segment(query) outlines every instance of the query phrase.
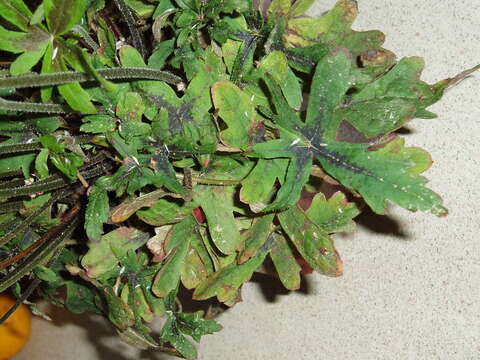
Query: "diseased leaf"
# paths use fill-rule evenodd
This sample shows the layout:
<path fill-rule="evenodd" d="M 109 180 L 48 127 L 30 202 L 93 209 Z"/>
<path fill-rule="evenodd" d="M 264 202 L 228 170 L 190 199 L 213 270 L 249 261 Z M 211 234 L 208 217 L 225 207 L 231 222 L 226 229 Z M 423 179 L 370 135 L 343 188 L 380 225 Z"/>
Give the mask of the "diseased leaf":
<path fill-rule="evenodd" d="M 262 247 L 266 242 L 268 238 L 273 230 L 273 226 L 272 222 L 274 218 L 274 214 L 268 214 L 254 219 L 253 223 L 250 228 L 245 231 L 241 234 L 242 242 L 245 247 L 239 255 L 239 264 L 243 263 L 255 255 Z"/>
<path fill-rule="evenodd" d="M 269 16 L 283 16 L 287 15 L 290 9 L 291 5 L 291 0 L 273 0 L 270 5 L 268 9 Z"/>
<path fill-rule="evenodd" d="M 71 281 L 66 282 L 66 288 L 65 307 L 71 312 L 76 314 L 80 314 L 89 311 L 99 312 L 98 311 L 94 301 L 94 290 L 93 290 L 87 286 Z"/>
<path fill-rule="evenodd" d="M 315 1 L 316 0 L 297 0 L 292 6 L 289 12 L 289 16 L 294 17 L 299 16 L 305 13 L 312 5 Z"/>
<path fill-rule="evenodd" d="M 158 190 L 142 195 L 138 197 L 124 202 L 113 209 L 110 214 L 110 218 L 112 222 L 117 223 L 122 222 L 126 220 L 138 210 L 144 207 L 148 207 L 154 205 L 158 199 L 165 196 L 169 196 L 170 194 L 161 190 Z"/>
<path fill-rule="evenodd" d="M 127 303 L 123 301 L 120 297 L 116 295 L 114 290 L 110 287 L 104 288 L 104 292 L 109 311 L 108 316 L 109 319 L 119 330 L 123 331 L 130 327 L 134 325 L 134 314 L 132 310 L 128 307 Z"/>
<path fill-rule="evenodd" d="M 30 50 L 26 51 L 15 59 L 15 61 L 11 64 L 10 69 L 10 73 L 13 75 L 17 75 L 25 73 L 31 70 L 32 67 L 37 64 L 39 60 L 43 57 L 48 43 L 44 43 L 39 49 L 35 50 Z"/>
<path fill-rule="evenodd" d="M 86 0 L 43 0 L 43 6 L 48 27 L 50 31 L 53 35 L 61 35 L 67 33 L 74 25 L 78 23 L 83 15 L 86 8 Z"/>
<path fill-rule="evenodd" d="M 272 234 L 271 236 L 276 240 L 270 252 L 270 256 L 276 269 L 282 283 L 288 290 L 298 290 L 300 287 L 301 279 L 300 275 L 301 267 L 297 262 L 290 246 L 284 236 L 280 234 Z"/>
<path fill-rule="evenodd" d="M 278 214 L 278 218 L 283 229 L 302 256 L 312 268 L 328 276 L 342 276 L 343 268 L 341 260 L 329 236 L 325 231 L 310 220 L 302 209 L 298 207 L 293 207 L 288 210 Z"/>
<path fill-rule="evenodd" d="M 193 289 L 208 276 L 208 270 L 203 261 L 196 248 L 191 245 L 187 253 L 184 266 L 182 270 L 181 277 L 182 284 L 188 289 Z"/>

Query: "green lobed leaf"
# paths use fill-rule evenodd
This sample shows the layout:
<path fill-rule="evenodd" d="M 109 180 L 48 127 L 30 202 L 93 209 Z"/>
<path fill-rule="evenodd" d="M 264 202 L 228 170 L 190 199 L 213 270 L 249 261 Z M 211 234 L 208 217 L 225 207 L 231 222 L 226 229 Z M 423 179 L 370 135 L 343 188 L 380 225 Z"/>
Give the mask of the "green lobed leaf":
<path fill-rule="evenodd" d="M 208 334 L 212 334 L 221 330 L 222 326 L 212 319 L 207 319 L 203 317 L 204 315 L 203 311 L 197 311 L 193 313 L 177 313 L 176 315 L 178 322 L 179 327 L 182 332 L 191 336 L 195 341 L 200 342 L 201 337 Z"/>
<path fill-rule="evenodd" d="M 198 236 L 195 229 L 196 225 L 194 218 L 190 215 L 180 222 L 174 225 L 168 235 L 166 242 L 165 250 L 167 253 L 167 259 L 157 274 L 152 285 L 152 290 L 155 295 L 159 297 L 165 297 L 173 290 L 177 288 L 182 273 L 185 266 L 185 259 L 187 255 L 190 243 L 192 237 Z"/>
<path fill-rule="evenodd" d="M 193 189 L 193 194 L 195 202 L 200 205 L 205 214 L 209 228 L 209 232 L 216 247 L 224 254 L 233 254 L 240 244 L 241 240 L 239 231 L 236 224 L 233 213 L 234 209 L 233 196 L 234 192 L 234 188 L 230 186 L 214 186 L 198 185 Z"/>
<path fill-rule="evenodd" d="M 192 360 L 197 358 L 197 352 L 195 348 L 180 332 L 177 327 L 176 321 L 174 317 L 169 317 L 166 321 L 160 333 L 161 340 L 169 343 L 186 359 Z"/>
<path fill-rule="evenodd" d="M 249 260 L 239 265 L 235 264 L 231 264 L 216 272 L 197 286 L 193 294 L 193 299 L 198 300 L 204 300 L 217 295 L 218 300 L 222 302 L 228 302 L 237 296 L 237 292 L 241 285 L 249 280 L 253 274 L 253 273 L 263 262 L 267 254 L 272 243 L 268 242 L 257 252 L 257 254 Z"/>
<path fill-rule="evenodd" d="M 32 16 L 32 13 L 28 7 L 23 0 L 0 0 L 0 16 L 23 31 L 27 31 L 29 24 L 30 17 Z"/>
<path fill-rule="evenodd" d="M 92 115 L 88 116 L 84 116 L 81 121 L 85 123 L 81 125 L 80 130 L 84 132 L 92 133 L 96 133 L 100 134 L 110 132 L 115 130 L 116 126 L 116 121 L 113 117 L 106 115 Z"/>
<path fill-rule="evenodd" d="M 421 210 L 430 212 L 439 216 L 445 216 L 448 212 L 442 204 L 442 200 L 436 193 L 424 186 L 427 180 L 411 170 L 417 167 L 418 161 L 427 162 L 430 157 L 425 151 L 419 158 L 417 153 L 405 148 L 403 139 L 396 139 L 380 150 L 370 151 L 364 144 L 351 144 L 347 146 L 341 143 L 332 143 L 328 145 L 329 156 L 325 154 L 317 156 L 324 169 L 346 186 L 359 192 L 364 198 L 372 210 L 380 214 L 385 213 L 387 199 L 411 211 Z"/>
<path fill-rule="evenodd" d="M 248 94 L 244 92 L 234 84 L 228 81 L 214 83 L 211 89 L 214 106 L 218 110 L 218 114 L 227 125 L 229 129 L 223 130 L 220 134 L 221 138 L 224 144 L 232 147 L 243 148 L 247 148 L 251 142 L 251 138 L 255 133 L 255 129 L 258 125 L 255 116 L 255 110 Z"/>
<path fill-rule="evenodd" d="M 240 191 L 240 200 L 245 203 L 249 204 L 252 211 L 257 212 L 263 210 L 272 197 L 275 183 L 278 179 L 283 179 L 287 170 L 288 164 L 288 160 L 279 158 L 277 159 L 259 159 L 255 167 L 242 182 L 242 187 Z"/>
<path fill-rule="evenodd" d="M 81 260 L 81 264 L 87 271 L 88 276 L 92 278 L 97 278 L 116 268 L 118 264 L 126 255 L 128 251 L 137 249 L 141 246 L 145 244 L 148 239 L 148 234 L 134 228 L 124 227 L 120 227 L 102 236 L 99 241 L 89 241 L 89 250 Z"/>
<path fill-rule="evenodd" d="M 360 211 L 355 203 L 349 202 L 346 197 L 342 192 L 338 191 L 327 200 L 324 194 L 320 192 L 313 199 L 309 208 L 305 212 L 306 216 L 313 222 L 327 233 L 342 232 L 353 232 L 355 229 L 355 224 L 353 218 L 359 215 Z"/>
<path fill-rule="evenodd" d="M 302 104 L 303 99 L 301 86 L 299 80 L 290 68 L 286 57 L 284 53 L 280 51 L 273 51 L 263 58 L 259 66 L 260 71 L 267 74 L 272 77 L 275 82 L 279 85 L 290 107 L 299 110 Z"/>
<path fill-rule="evenodd" d="M 273 221 L 275 214 L 268 214 L 260 217 L 255 218 L 252 225 L 245 231 L 241 235 L 242 241 L 245 245 L 243 251 L 239 254 L 239 258 L 238 263 L 243 263 L 255 255 L 262 247 L 267 241 L 270 235 L 273 230 Z"/>

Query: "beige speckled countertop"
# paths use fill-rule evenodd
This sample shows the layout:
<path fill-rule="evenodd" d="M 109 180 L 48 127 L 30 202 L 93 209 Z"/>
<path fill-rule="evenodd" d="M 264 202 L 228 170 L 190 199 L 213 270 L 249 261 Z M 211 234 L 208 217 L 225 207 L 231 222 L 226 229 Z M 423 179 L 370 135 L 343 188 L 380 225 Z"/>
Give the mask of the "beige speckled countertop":
<path fill-rule="evenodd" d="M 357 234 L 337 238 L 336 243 L 345 264 L 344 277 L 332 279 L 317 275 L 309 276 L 306 293 L 275 294 L 275 285 L 269 288 L 255 283 L 244 286 L 244 301 L 218 318 L 225 328 L 219 335 L 205 337 L 200 344 L 200 360 L 271 359 L 328 359 L 332 360 L 421 359 L 480 360 L 480 116 L 480 72 L 450 91 L 441 103 L 432 108 L 440 117 L 434 120 L 416 120 L 407 127 L 411 130 L 406 143 L 424 147 L 430 151 L 435 162 L 427 174 L 431 187 L 443 196 L 451 214 L 445 219 L 426 214 L 412 214 L 395 207 L 388 218 L 364 217 Z M 453 75 L 480 62 L 480 0 L 402 0 L 359 0 L 361 13 L 356 25 L 357 29 L 379 29 L 387 34 L 386 46 L 400 56 L 418 55 L 426 58 L 427 66 L 423 78 L 431 82 Z M 107 325 L 94 316 L 69 316 L 57 309 L 52 315 L 56 321 L 52 324 L 40 319 L 35 319 L 32 340 L 16 359 L 25 360 L 167 359 L 162 355 L 136 352 L 116 339 Z M 318 0 L 313 12 L 318 14 L 333 6 L 334 0 Z"/>

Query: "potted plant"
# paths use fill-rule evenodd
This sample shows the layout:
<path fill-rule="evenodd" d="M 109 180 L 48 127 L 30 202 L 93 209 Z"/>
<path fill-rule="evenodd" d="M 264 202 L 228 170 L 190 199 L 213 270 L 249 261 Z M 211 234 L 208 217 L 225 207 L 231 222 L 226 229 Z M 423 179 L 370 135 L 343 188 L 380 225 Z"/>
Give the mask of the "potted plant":
<path fill-rule="evenodd" d="M 75 313 L 90 311 L 107 317 L 123 340 L 142 349 L 152 348 L 189 359 L 197 357 L 191 341 L 221 330 L 214 318 L 218 308 L 212 304 L 205 311 L 183 312 L 179 290 L 195 301 L 214 298 L 229 307 L 241 300 L 241 286 L 261 269 L 279 278 L 287 290 L 298 290 L 302 275 L 314 271 L 329 276 L 342 275 L 342 262 L 331 238 L 334 233 L 354 230 L 354 219 L 366 206 L 378 214 L 385 214 L 387 201 L 411 211 L 422 210 L 442 217 L 448 213 L 440 197 L 426 186 L 427 180 L 421 175 L 432 163 L 426 150 L 407 146 L 398 132 L 410 119 L 436 117 L 427 108 L 439 100 L 447 90 L 479 67 L 430 85 L 419 79 L 424 63 L 419 57 L 399 59 L 383 47 L 384 35 L 378 31 L 357 32 L 350 28 L 357 14 L 356 0 L 340 0 L 331 11 L 316 19 L 303 16 L 314 0 L 209 0 L 116 1 L 56 0 L 32 1 L 0 0 L 0 46 L 4 68 L 0 83 L 0 155 L 0 230 L 0 293 L 11 287 L 21 305 L 35 290 L 40 296 Z M 152 332 L 150 324 L 154 317 L 163 319 L 160 333 Z"/>

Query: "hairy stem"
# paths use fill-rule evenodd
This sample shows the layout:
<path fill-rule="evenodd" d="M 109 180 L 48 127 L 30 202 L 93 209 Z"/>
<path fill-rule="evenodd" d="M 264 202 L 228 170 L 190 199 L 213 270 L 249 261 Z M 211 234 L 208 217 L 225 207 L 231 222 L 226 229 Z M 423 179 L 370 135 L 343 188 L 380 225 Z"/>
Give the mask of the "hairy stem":
<path fill-rule="evenodd" d="M 61 72 L 57 73 L 33 74 L 5 77 L 0 78 L 0 88 L 16 88 L 37 87 L 58 85 L 77 82 L 95 81 L 95 75 L 79 72 Z M 102 69 L 97 69 L 98 74 L 108 80 L 142 79 L 163 81 L 172 84 L 177 84 L 183 81 L 181 78 L 168 72 L 145 67 L 118 67 L 120 68 Z"/>
<path fill-rule="evenodd" d="M 132 36 L 133 43 L 134 47 L 138 50 L 145 60 L 146 54 L 146 49 L 142 37 L 135 24 L 135 19 L 134 14 L 130 7 L 122 0 L 114 0 L 115 4 L 121 13 L 122 17 L 126 23 Z"/>

